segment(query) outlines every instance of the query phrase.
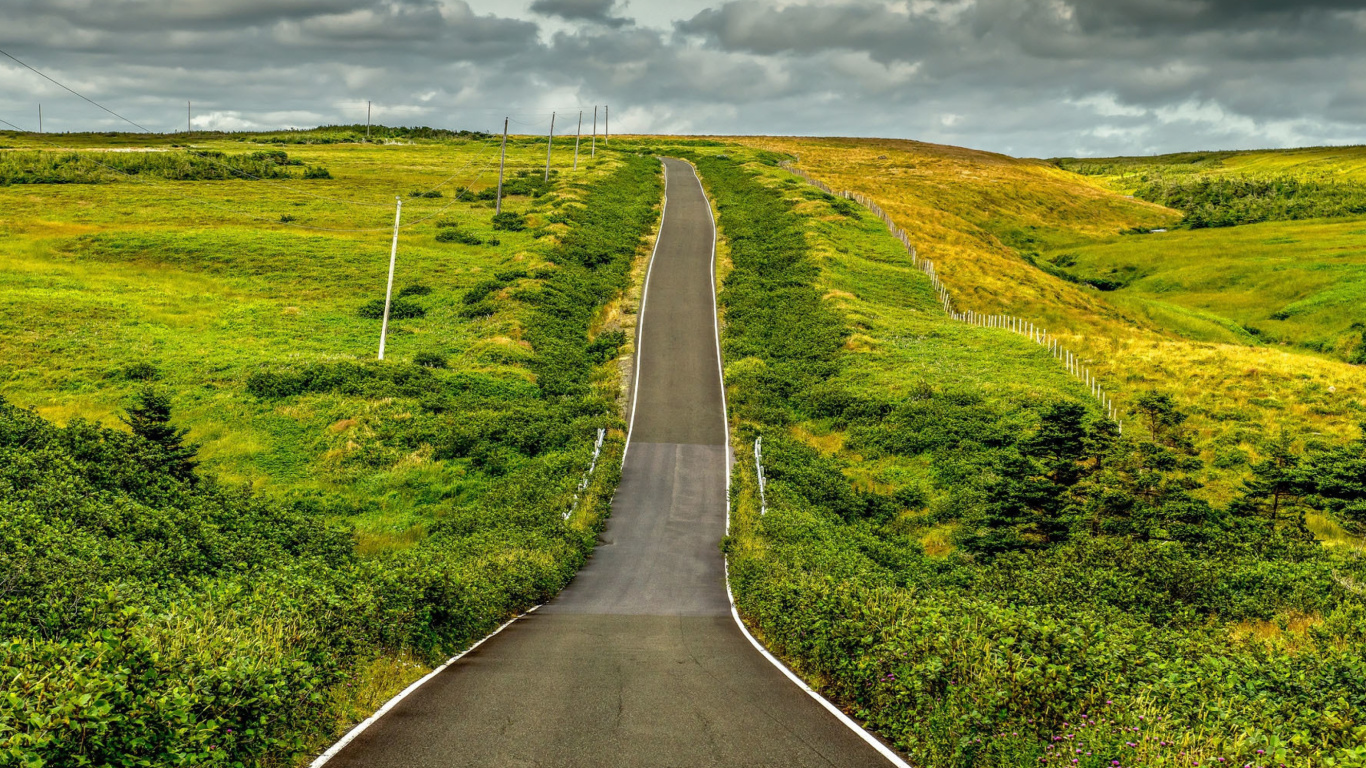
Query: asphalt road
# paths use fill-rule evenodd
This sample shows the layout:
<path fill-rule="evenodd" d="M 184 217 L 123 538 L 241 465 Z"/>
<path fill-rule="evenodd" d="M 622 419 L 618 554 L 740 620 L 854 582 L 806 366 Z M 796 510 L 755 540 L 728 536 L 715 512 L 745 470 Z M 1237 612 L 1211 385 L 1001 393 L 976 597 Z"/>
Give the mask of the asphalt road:
<path fill-rule="evenodd" d="M 557 599 L 512 625 L 429 681 L 362 733 L 328 763 L 335 767 L 574 766 L 594 767 L 713 766 L 886 766 L 878 753 L 763 658 L 743 636 L 731 617 L 718 543 L 725 531 L 727 449 L 715 334 L 711 268 L 714 229 L 702 190 L 690 165 L 667 159 L 667 204 L 640 318 L 634 422 L 621 482 L 607 529 L 590 562 Z"/>

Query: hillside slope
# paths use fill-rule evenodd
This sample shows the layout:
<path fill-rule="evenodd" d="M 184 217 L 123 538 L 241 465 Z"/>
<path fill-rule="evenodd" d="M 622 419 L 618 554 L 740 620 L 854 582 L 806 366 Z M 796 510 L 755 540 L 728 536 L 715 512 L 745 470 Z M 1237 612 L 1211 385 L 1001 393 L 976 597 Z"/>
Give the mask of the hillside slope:
<path fill-rule="evenodd" d="M 737 140 L 796 158 L 796 165 L 833 187 L 861 192 L 873 198 L 908 232 L 922 255 L 934 260 L 958 307 L 986 313 L 1007 313 L 1026 318 L 1065 340 L 1126 410 L 1139 394 L 1154 388 L 1170 394 L 1190 412 L 1188 426 L 1206 464 L 1203 493 L 1215 502 L 1230 499 L 1265 441 L 1285 429 L 1300 443 L 1339 442 L 1354 436 L 1355 424 L 1366 412 L 1366 369 L 1305 350 L 1265 344 L 1236 330 L 1236 318 L 1218 319 L 1172 302 L 1136 304 L 1086 284 L 1053 263 L 1072 253 L 1079 261 L 1096 249 L 1133 241 L 1122 232 L 1178 226 L 1182 214 L 1111 190 L 1103 179 L 1077 175 L 1044 161 L 1015 159 L 971 150 L 898 140 L 755 138 Z M 1105 276 L 1109 267 L 1083 277 Z"/>

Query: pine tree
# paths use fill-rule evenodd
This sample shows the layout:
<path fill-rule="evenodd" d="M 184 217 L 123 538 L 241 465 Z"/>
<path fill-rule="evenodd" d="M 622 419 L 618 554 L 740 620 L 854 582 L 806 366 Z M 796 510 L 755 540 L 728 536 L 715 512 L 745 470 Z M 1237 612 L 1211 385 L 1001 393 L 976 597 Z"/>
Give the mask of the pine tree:
<path fill-rule="evenodd" d="M 179 429 L 170 424 L 171 406 L 169 397 L 149 386 L 140 390 L 120 418 L 138 436 L 158 447 L 164 456 L 163 466 L 172 475 L 183 481 L 192 482 L 196 479 L 194 471 L 198 463 L 195 459 L 198 446 L 184 442 L 188 429 Z"/>
<path fill-rule="evenodd" d="M 1234 502 L 1234 510 L 1246 513 L 1260 514 L 1268 519 L 1268 524 L 1274 529 L 1283 514 L 1295 510 L 1299 512 L 1297 521 L 1301 529 L 1305 529 L 1304 510 L 1299 501 L 1310 490 L 1311 484 L 1301 466 L 1300 457 L 1293 452 L 1290 439 L 1284 432 L 1275 439 L 1267 442 L 1262 448 L 1265 458 L 1251 467 L 1252 477 L 1244 481 L 1243 496 Z"/>

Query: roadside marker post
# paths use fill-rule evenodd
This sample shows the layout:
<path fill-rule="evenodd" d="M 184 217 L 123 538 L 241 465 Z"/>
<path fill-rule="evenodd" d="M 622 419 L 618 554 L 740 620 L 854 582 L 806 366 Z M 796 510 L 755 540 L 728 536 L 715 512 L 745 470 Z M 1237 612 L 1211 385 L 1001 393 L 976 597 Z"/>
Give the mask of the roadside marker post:
<path fill-rule="evenodd" d="M 396 197 L 396 211 L 388 274 L 384 312 L 378 354 L 378 360 L 384 360 L 385 345 L 391 305 L 392 291 L 396 261 L 397 242 L 401 215 L 401 198 Z"/>
<path fill-rule="evenodd" d="M 501 214 L 501 202 L 504 174 L 506 144 L 508 128 L 508 118 L 505 116 L 505 123 L 500 153 L 499 179 L 497 190 L 495 210 L 495 215 Z"/>

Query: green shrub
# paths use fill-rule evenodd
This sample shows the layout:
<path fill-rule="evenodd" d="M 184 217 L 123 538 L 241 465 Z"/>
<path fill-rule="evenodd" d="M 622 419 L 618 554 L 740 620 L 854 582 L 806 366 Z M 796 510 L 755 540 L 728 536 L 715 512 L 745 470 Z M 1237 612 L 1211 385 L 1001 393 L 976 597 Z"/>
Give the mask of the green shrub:
<path fill-rule="evenodd" d="M 504 211 L 493 216 L 492 223 L 494 229 L 513 232 L 522 231 L 526 229 L 526 218 L 524 215 L 509 211 Z"/>
<path fill-rule="evenodd" d="M 440 230 L 435 237 L 436 242 L 446 243 L 451 242 L 475 246 L 484 244 L 484 240 L 475 235 L 458 228 L 453 224 L 449 224 Z M 496 244 L 495 241 L 490 244 Z"/>
<path fill-rule="evenodd" d="M 395 298 L 390 302 L 389 315 L 390 320 L 411 319 L 425 317 L 426 312 L 425 308 L 414 302 L 399 298 Z M 375 299 L 361 306 L 357 311 L 359 316 L 366 319 L 380 319 L 384 318 L 385 304 L 384 299 Z"/>
<path fill-rule="evenodd" d="M 414 365 L 420 366 L 426 368 L 443 369 L 447 368 L 447 361 L 445 356 L 435 352 L 426 351 L 417 353 L 414 357 Z"/>
<path fill-rule="evenodd" d="M 151 381 L 160 378 L 161 374 L 154 364 L 144 361 L 139 361 L 127 365 L 117 370 L 116 375 L 120 378 L 129 381 Z"/>
<path fill-rule="evenodd" d="M 620 348 L 625 342 L 625 333 L 619 329 L 600 333 L 587 348 L 588 359 L 595 364 L 601 364 L 614 359 L 618 356 Z"/>
<path fill-rule="evenodd" d="M 96 183 L 121 181 L 131 176 L 143 175 L 178 181 L 279 179 L 292 177 L 289 166 L 294 164 L 283 151 L 230 154 L 213 151 L 129 152 L 16 151 L 4 153 L 0 160 L 0 185 L 31 184 Z M 309 173 L 319 170 L 326 175 L 325 169 L 305 168 L 303 178 L 316 178 Z"/>
<path fill-rule="evenodd" d="M 418 284 L 411 284 L 401 289 L 398 294 L 400 298 L 412 296 L 423 296 L 430 295 L 432 290 L 429 286 Z"/>

